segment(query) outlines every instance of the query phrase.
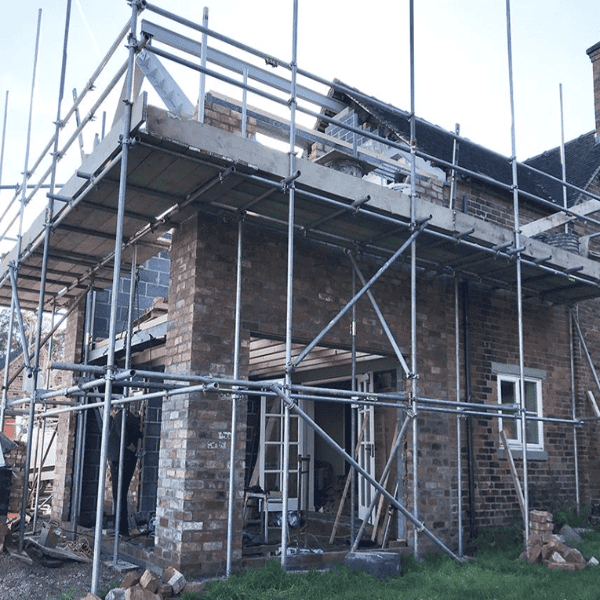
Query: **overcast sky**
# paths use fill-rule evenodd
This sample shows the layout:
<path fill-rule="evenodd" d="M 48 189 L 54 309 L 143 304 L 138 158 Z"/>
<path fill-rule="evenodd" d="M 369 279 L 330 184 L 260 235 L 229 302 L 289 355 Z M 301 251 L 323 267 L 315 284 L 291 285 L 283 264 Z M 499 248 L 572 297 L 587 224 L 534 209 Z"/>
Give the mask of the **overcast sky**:
<path fill-rule="evenodd" d="M 460 122 L 462 135 L 504 154 L 510 154 L 510 124 L 505 0 L 415 0 L 416 80 L 416 114 L 449 130 Z M 559 82 L 563 84 L 566 140 L 594 129 L 592 67 L 585 50 L 600 40 L 600 2 L 596 0 L 512 0 L 512 27 L 517 125 L 517 155 L 521 160 L 560 144 Z M 334 1 L 330 0 L 299 0 L 298 65 L 329 80 L 336 78 L 382 100 L 404 109 L 409 109 L 409 0 Z M 7 137 L 2 184 L 20 182 L 24 164 L 25 142 L 38 8 L 42 8 L 42 30 L 33 126 L 32 157 L 37 156 L 52 133 L 56 110 L 66 0 L 3 0 L 0 27 L 0 108 L 4 115 L 5 93 L 9 90 Z M 154 0 L 159 5 L 200 23 L 204 4 L 210 8 L 210 28 L 289 62 L 291 56 L 292 0 Z M 130 10 L 125 0 L 73 0 L 66 87 L 69 99 L 74 86 L 80 90 L 129 17 Z M 160 22 L 158 17 L 146 10 L 142 18 Z M 87 152 L 94 138 L 86 138 Z M 217 87 L 213 80 L 206 87 Z"/>

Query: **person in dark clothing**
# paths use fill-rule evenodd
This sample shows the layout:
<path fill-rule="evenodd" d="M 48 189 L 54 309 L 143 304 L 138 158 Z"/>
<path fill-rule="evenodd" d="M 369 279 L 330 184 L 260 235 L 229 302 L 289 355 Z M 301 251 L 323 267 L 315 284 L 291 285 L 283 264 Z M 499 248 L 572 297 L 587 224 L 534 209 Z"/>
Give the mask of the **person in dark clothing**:
<path fill-rule="evenodd" d="M 137 460 L 137 445 L 142 436 L 140 429 L 140 419 L 125 408 L 120 410 L 111 420 L 109 438 L 108 457 L 111 467 L 111 476 L 113 503 L 116 518 L 119 469 L 119 458 L 123 415 L 125 414 L 125 429 L 123 471 L 121 504 L 119 530 L 120 535 L 128 535 L 129 531 L 128 524 L 127 496 L 130 483 L 134 474 Z"/>

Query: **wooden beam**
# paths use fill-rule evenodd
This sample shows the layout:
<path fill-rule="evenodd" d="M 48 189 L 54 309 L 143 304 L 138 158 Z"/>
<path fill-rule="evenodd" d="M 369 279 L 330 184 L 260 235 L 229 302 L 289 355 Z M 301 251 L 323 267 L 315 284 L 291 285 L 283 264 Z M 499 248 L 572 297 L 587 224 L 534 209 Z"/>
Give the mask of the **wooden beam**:
<path fill-rule="evenodd" d="M 574 215 L 563 212 L 557 207 L 559 211 L 551 215 L 526 224 L 521 227 L 521 233 L 526 236 L 530 237 L 569 222 L 576 218 Z M 600 201 L 594 200 L 588 200 L 571 208 L 569 213 L 575 213 L 575 215 L 585 216 L 594 212 L 600 211 Z"/>
<path fill-rule="evenodd" d="M 511 474 L 517 493 L 517 497 L 520 507 L 524 522 L 526 522 L 526 515 L 524 497 L 511 450 L 504 430 L 500 430 L 500 434 L 506 453 L 509 464 Z"/>

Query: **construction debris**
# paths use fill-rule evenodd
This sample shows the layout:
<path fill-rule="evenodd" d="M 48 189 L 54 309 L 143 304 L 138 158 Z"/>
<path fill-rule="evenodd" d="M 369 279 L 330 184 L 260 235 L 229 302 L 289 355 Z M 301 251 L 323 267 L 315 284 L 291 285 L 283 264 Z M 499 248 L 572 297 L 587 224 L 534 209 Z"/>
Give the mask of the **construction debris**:
<path fill-rule="evenodd" d="M 172 567 L 167 567 L 160 578 L 149 570 L 145 570 L 142 574 L 139 570 L 128 572 L 123 578 L 119 587 L 110 590 L 104 600 L 168 600 L 177 596 L 185 590 L 191 593 L 202 593 L 204 589 L 204 584 L 196 582 L 187 583 L 183 574 Z M 87 597 L 81 600 L 88 600 Z"/>
<path fill-rule="evenodd" d="M 532 510 L 530 514 L 530 528 L 528 548 L 521 556 L 529 562 L 534 563 L 540 560 L 547 568 L 572 571 L 585 569 L 586 561 L 580 551 L 570 547 L 558 536 L 553 534 L 553 518 L 551 512 Z"/>

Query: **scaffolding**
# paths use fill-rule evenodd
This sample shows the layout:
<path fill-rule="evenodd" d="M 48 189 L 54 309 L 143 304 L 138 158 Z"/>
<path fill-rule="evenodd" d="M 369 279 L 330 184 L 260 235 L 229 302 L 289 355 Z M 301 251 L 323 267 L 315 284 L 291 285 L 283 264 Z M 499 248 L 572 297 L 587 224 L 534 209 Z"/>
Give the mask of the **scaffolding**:
<path fill-rule="evenodd" d="M 600 221 L 566 205 L 562 207 L 519 188 L 520 173 L 536 175 L 597 202 L 599 196 L 561 180 L 517 162 L 512 85 L 510 7 L 507 0 L 507 32 L 512 130 L 511 182 L 499 181 L 459 165 L 460 133 L 443 132 L 455 141 L 451 162 L 422 151 L 418 146 L 415 95 L 413 1 L 410 5 L 411 106 L 408 114 L 335 81 L 328 81 L 299 67 L 297 60 L 298 0 L 293 0 L 292 61 L 275 58 L 210 29 L 206 11 L 202 26 L 144 0 L 131 0 L 131 18 L 65 116 L 61 115 L 70 9 L 68 0 L 60 91 L 55 134 L 31 169 L 26 158 L 24 182 L 9 205 L 20 202 L 20 214 L 37 191 L 49 185 L 46 213 L 25 234 L 19 230 L 17 246 L 0 261 L 0 302 L 11 307 L 10 336 L 23 309 L 35 309 L 39 318 L 32 357 L 24 344 L 24 368 L 32 382 L 30 395 L 8 402 L 9 364 L 5 365 L 1 417 L 27 409 L 29 451 L 35 417 L 54 418 L 65 412 L 78 412 L 74 482 L 80 482 L 85 415 L 92 408 L 102 409 L 102 440 L 96 511 L 92 593 L 98 586 L 110 409 L 137 401 L 201 392 L 229 397 L 231 410 L 226 574 L 233 569 L 237 405 L 250 394 L 259 394 L 284 402 L 282 514 L 288 514 L 291 414 L 301 419 L 352 467 L 354 478 L 363 477 L 376 491 L 368 513 L 372 512 L 380 494 L 399 512 L 399 529 L 412 522 L 414 554 L 418 555 L 420 534 L 427 536 L 447 554 L 463 560 L 462 442 L 472 416 L 516 421 L 520 429 L 522 457 L 522 508 L 527 540 L 529 511 L 527 448 L 528 424 L 534 421 L 564 425 L 574 431 L 576 495 L 579 504 L 577 430 L 585 421 L 576 414 L 573 356 L 576 338 L 583 347 L 600 393 L 600 384 L 574 309 L 571 313 L 571 418 L 533 416 L 522 406 L 472 404 L 469 389 L 461 389 L 460 349 L 461 282 L 474 281 L 485 288 L 506 290 L 515 296 L 517 311 L 520 398 L 526 398 L 523 338 L 523 301 L 531 299 L 570 305 L 600 296 L 600 266 L 590 259 L 553 250 L 542 242 L 522 236 L 519 205 L 521 198 L 560 215 L 561 223 L 576 220 L 588 227 L 600 226 Z M 233 374 L 227 377 L 139 370 L 131 367 L 131 353 L 134 276 L 136 267 L 168 244 L 162 236 L 198 213 L 228 218 L 238 224 Z M 240 377 L 244 231 L 248 226 L 285 233 L 287 241 L 285 376 L 281 383 Z M 53 368 L 73 371 L 87 378 L 63 389 L 43 389 L 38 382 L 40 349 L 51 335 L 42 340 L 41 317 L 51 306 L 63 311 L 63 320 L 87 297 L 86 341 L 90 331 L 90 290 L 118 284 L 123 263 L 132 268 L 125 366 L 116 365 L 118 293 L 112 293 L 106 367 L 75 363 L 53 363 Z M 408 386 L 406 391 L 378 393 L 356 389 L 357 344 L 354 325 L 351 342 L 352 390 L 295 384 L 292 375 L 329 332 L 349 313 L 356 324 L 357 302 L 364 297 L 370 301 Z M 297 352 L 294 347 L 294 256 L 297 237 L 347 252 L 352 266 L 353 297 L 316 337 Z M 419 518 L 418 419 L 419 413 L 454 415 L 457 425 L 458 549 L 456 553 Z M 419 390 L 417 300 L 418 277 L 423 272 L 454 278 L 456 398 L 426 398 Z M 383 476 L 378 481 L 300 407 L 300 399 L 350 404 L 354 424 L 357 407 L 377 405 L 399 410 L 398 436 Z M 368 154 L 357 147 L 358 136 L 408 156 L 409 194 L 388 190 L 332 170 L 325 179 L 321 165 L 299 164 L 297 148 L 320 142 L 347 158 L 369 162 L 382 173 L 401 168 L 398 162 Z M 482 221 L 456 209 L 456 179 L 460 174 L 511 194 L 514 211 L 511 239 Z M 77 173 L 56 192 L 56 161 L 65 154 L 122 79 L 124 84 L 115 126 L 104 135 Z M 377 281 L 401 262 L 410 274 L 410 356 L 405 356 L 371 291 Z M 408 120 L 410 138 L 398 142 L 335 117 L 345 105 L 337 99 L 344 93 Z M 241 135 L 224 141 L 205 121 L 206 77 L 241 90 L 242 101 L 211 95 L 224 105 L 239 110 Z M 428 161 L 449 171 L 452 183 L 449 207 L 422 202 L 417 187 L 419 161 Z M 384 480 L 408 430 L 412 432 L 412 508 L 405 506 L 401 493 L 389 494 Z M 80 120 L 77 110 L 126 38 L 128 53 L 86 116 Z M 194 180 L 188 190 L 160 188 L 150 175 L 164 159 Z M 161 61 L 199 73 L 201 90 L 198 105 L 194 106 Z M 352 144 L 297 125 L 298 112 L 346 131 Z M 288 142 L 286 155 L 248 140 L 247 124 L 252 118 L 257 129 Z M 268 114 L 247 103 L 249 95 L 289 111 L 289 119 Z M 169 111 L 150 106 L 147 93 L 139 90 L 143 73 Z M 366 280 L 354 258 L 365 254 L 380 264 L 376 273 Z M 189 37 L 140 17 L 143 11 L 188 29 Z M 65 123 L 76 117 L 79 124 L 62 148 L 58 140 Z M 287 567 L 288 532 L 284 518 L 281 530 L 281 564 Z M 34 174 L 50 147 L 53 159 L 47 171 L 35 181 Z M 24 485 L 20 540 L 22 550 L 28 485 Z M 145 393 L 127 396 L 140 378 L 147 380 Z M 354 536 L 354 496 L 352 516 L 353 548 L 358 546 L 364 527 Z M 250 59 L 259 59 L 285 76 L 257 67 Z M 230 47 L 231 55 L 211 47 L 212 39 Z M 24 479 L 27 483 L 31 466 L 28 450 Z M 7 238 L 14 220 L 4 230 L 1 239 Z M 323 85 L 334 92 L 327 95 L 318 91 Z M 120 548 L 115 534 L 114 560 Z M 126 393 L 112 391 L 116 382 Z M 354 425 L 351 449 L 356 446 Z"/>

